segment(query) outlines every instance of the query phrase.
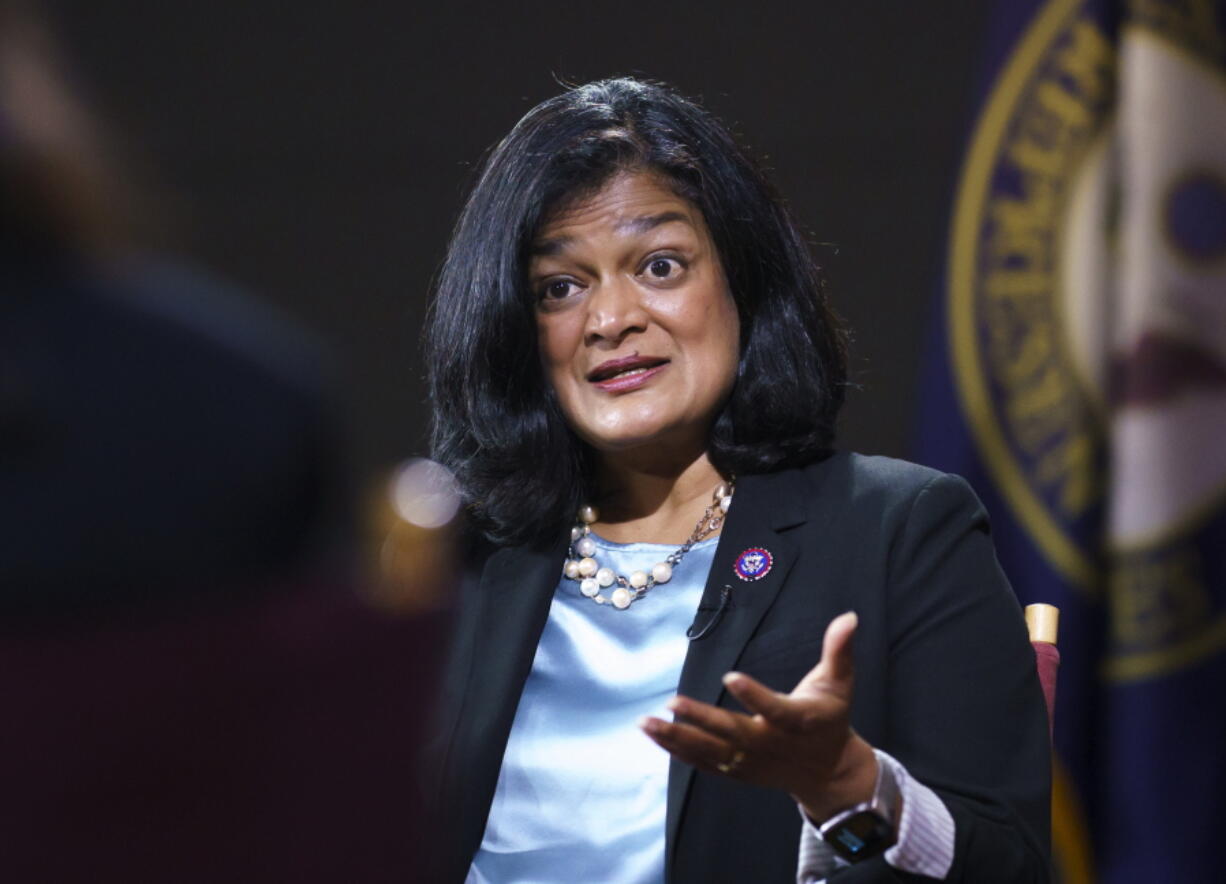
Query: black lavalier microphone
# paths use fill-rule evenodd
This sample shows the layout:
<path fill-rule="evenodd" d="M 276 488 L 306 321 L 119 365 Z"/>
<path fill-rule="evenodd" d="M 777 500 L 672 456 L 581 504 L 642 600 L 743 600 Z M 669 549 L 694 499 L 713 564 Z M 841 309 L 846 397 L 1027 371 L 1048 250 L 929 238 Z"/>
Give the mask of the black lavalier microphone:
<path fill-rule="evenodd" d="M 687 630 L 686 635 L 692 641 L 702 639 L 711 633 L 721 621 L 724 614 L 730 607 L 732 588 L 726 584 L 722 589 L 718 606 L 700 604 L 694 621 Z M 704 612 L 708 612 L 715 611 L 700 630 L 695 631 L 700 619 Z"/>

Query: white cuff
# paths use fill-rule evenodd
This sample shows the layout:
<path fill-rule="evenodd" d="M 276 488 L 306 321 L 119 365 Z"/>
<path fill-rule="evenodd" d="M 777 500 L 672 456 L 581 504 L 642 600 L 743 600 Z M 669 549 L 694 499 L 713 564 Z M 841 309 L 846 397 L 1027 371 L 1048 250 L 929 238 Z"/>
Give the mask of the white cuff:
<path fill-rule="evenodd" d="M 898 824 L 898 837 L 896 843 L 884 853 L 884 859 L 892 866 L 902 871 L 944 880 L 951 868 L 954 856 L 955 824 L 949 810 L 933 790 L 911 777 L 902 764 L 885 752 L 874 748 L 877 764 L 887 766 L 894 777 L 902 800 L 902 812 Z M 819 884 L 832 872 L 847 865 L 820 837 L 817 826 L 800 809 L 804 822 L 800 840 L 797 877 L 798 884 Z"/>

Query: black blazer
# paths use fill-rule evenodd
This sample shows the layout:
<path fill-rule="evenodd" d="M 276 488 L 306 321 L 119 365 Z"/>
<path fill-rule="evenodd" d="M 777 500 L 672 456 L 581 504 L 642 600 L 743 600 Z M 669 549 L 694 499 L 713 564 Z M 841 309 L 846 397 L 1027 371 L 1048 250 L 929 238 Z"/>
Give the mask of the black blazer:
<path fill-rule="evenodd" d="M 728 670 L 745 671 L 781 692 L 790 690 L 820 658 L 823 631 L 831 619 L 850 608 L 860 613 L 854 651 L 857 678 L 852 724 L 869 743 L 890 753 L 943 798 L 956 823 L 955 859 L 948 882 L 1028 882 L 1048 880 L 1050 751 L 1044 705 L 1019 606 L 995 559 L 984 510 L 963 480 L 903 462 L 841 453 L 806 468 L 740 478 L 696 619 L 704 623 L 725 585 L 732 588 L 730 607 L 706 637 L 690 643 L 678 692 L 700 700 L 735 708 L 720 679 Z M 439 805 L 450 851 L 441 879 L 461 882 L 482 837 L 510 728 L 566 554 L 564 537 L 553 550 L 501 549 L 473 567 L 446 689 L 439 768 Z M 666 877 L 669 882 L 794 882 L 800 825 L 797 807 L 787 794 L 701 773 L 673 760 L 668 785 Z M 775 558 L 770 573 L 758 582 L 741 582 L 732 569 L 738 554 L 750 547 L 765 547 Z M 845 882 L 920 880 L 875 858 L 841 872 L 834 877 Z"/>

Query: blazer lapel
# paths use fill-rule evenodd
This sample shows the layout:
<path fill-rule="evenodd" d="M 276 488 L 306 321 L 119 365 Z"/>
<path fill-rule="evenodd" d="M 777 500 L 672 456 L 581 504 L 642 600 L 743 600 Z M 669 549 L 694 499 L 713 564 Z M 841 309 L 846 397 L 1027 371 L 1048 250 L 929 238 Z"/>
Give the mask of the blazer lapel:
<path fill-rule="evenodd" d="M 566 547 L 564 541 L 554 549 L 504 548 L 490 557 L 484 569 L 476 599 L 475 632 L 468 680 L 448 759 L 451 784 L 463 782 L 459 837 L 469 858 L 480 844 L 501 765 L 504 749 L 524 685 L 527 679 L 561 572 Z"/>
<path fill-rule="evenodd" d="M 700 630 L 714 615 L 726 586 L 730 590 L 728 607 L 703 637 L 692 641 L 682 671 L 678 693 L 704 702 L 717 705 L 725 694 L 721 677 L 732 669 L 765 614 L 774 602 L 799 552 L 796 542 L 781 531 L 807 520 L 798 472 L 786 471 L 776 474 L 739 478 L 733 503 L 723 529 L 704 592 L 694 631 Z M 666 870 L 672 867 L 677 835 L 694 775 L 694 769 L 674 759 L 670 763 L 666 829 Z M 772 560 L 769 570 L 758 580 L 744 580 L 734 570 L 740 555 L 754 548 L 768 551 Z"/>

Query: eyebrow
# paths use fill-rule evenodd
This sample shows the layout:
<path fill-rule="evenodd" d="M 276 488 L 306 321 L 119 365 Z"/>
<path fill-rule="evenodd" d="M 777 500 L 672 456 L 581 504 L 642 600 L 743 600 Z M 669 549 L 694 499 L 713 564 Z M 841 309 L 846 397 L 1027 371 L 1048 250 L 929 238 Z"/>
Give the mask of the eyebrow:
<path fill-rule="evenodd" d="M 664 224 L 676 222 L 691 223 L 689 217 L 683 212 L 672 210 L 653 215 L 639 216 L 618 222 L 614 228 L 619 232 L 634 235 L 645 233 Z M 530 249 L 531 256 L 545 256 L 558 254 L 573 242 L 573 237 L 560 236 L 534 242 Z"/>

